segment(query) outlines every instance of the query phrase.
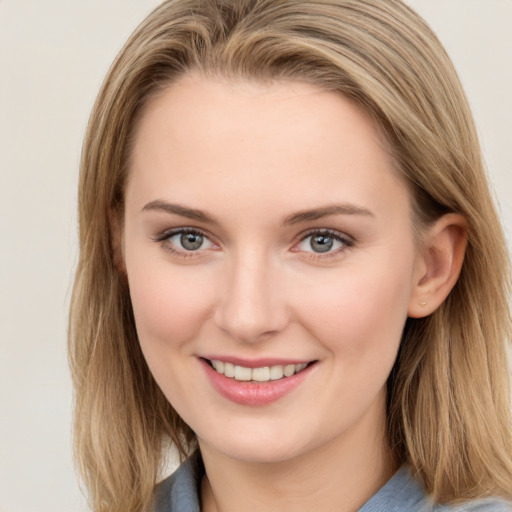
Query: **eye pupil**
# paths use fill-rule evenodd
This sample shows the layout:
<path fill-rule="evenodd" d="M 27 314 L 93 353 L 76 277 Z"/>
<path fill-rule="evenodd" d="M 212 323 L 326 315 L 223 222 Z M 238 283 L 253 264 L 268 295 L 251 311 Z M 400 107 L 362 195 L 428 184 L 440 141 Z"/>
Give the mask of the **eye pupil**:
<path fill-rule="evenodd" d="M 311 238 L 310 244 L 313 251 L 321 253 L 329 251 L 333 246 L 334 241 L 331 237 L 319 234 L 312 237 Z"/>
<path fill-rule="evenodd" d="M 191 251 L 198 250 L 202 246 L 203 242 L 203 236 L 199 234 L 195 233 L 182 233 L 180 238 L 180 242 L 183 248 Z"/>

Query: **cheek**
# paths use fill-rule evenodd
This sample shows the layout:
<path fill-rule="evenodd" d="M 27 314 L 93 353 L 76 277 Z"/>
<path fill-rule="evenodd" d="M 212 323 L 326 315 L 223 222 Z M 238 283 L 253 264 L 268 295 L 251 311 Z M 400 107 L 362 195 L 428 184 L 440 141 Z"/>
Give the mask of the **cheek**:
<path fill-rule="evenodd" d="M 135 259 L 127 266 L 130 292 L 139 339 L 144 352 L 155 351 L 171 347 L 178 348 L 196 337 L 205 319 L 209 314 L 211 300 L 206 290 L 210 287 L 204 286 L 204 279 L 192 272 L 187 272 L 179 268 L 174 268 L 166 262 L 155 262 L 149 264 Z"/>
<path fill-rule="evenodd" d="M 165 260 L 152 261 L 141 258 L 133 258 L 127 264 L 130 292 L 139 342 L 145 358 L 153 376 L 168 400 L 185 420 L 189 419 L 187 415 L 191 401 L 201 394 L 198 384 L 190 380 L 189 376 L 194 369 L 195 340 L 200 338 L 200 332 L 209 316 L 212 300 L 206 292 L 203 277 L 179 268 L 173 267 Z"/>
<path fill-rule="evenodd" d="M 309 330 L 329 351 L 341 354 L 340 362 L 356 368 L 362 364 L 392 366 L 398 348 L 405 323 L 411 290 L 411 281 L 409 276 L 412 269 L 409 258 L 399 262 L 379 257 L 377 265 L 364 265 L 342 269 L 337 276 L 311 286 L 311 292 L 303 296 L 303 301 L 300 307 Z"/>

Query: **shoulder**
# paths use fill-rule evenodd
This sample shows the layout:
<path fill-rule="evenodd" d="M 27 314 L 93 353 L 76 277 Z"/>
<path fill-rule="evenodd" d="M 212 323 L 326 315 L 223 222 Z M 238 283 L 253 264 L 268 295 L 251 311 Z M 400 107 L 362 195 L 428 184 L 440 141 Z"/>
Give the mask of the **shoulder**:
<path fill-rule="evenodd" d="M 512 512 L 512 503 L 497 499 L 490 499 L 478 500 L 456 505 L 433 505 L 419 483 L 412 477 L 408 468 L 404 466 L 357 512 Z M 158 484 L 155 490 L 155 503 L 153 512 L 200 512 L 200 496 L 199 491 L 204 469 L 200 455 L 196 453 L 180 466 L 176 472 Z"/>
<path fill-rule="evenodd" d="M 457 505 L 447 506 L 439 506 L 435 508 L 435 512 L 512 512 L 512 503 L 497 499 L 486 499 L 482 500 L 477 500 Z"/>
<path fill-rule="evenodd" d="M 199 491 L 202 477 L 204 473 L 204 468 L 199 454 L 196 453 L 188 459 L 169 477 L 158 484 L 155 490 L 155 498 L 153 512 L 200 512 L 200 500 Z"/>
<path fill-rule="evenodd" d="M 357 512 L 512 512 L 512 504 L 498 499 L 489 499 L 472 501 L 455 505 L 445 505 L 433 504 L 419 483 L 412 476 L 408 468 L 404 466 Z"/>

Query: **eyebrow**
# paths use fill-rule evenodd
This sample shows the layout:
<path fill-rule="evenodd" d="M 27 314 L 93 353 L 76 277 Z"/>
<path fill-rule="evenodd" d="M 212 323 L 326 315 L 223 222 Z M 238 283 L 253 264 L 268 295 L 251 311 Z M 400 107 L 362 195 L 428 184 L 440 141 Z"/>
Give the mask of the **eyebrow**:
<path fill-rule="evenodd" d="M 304 222 L 309 222 L 320 219 L 327 216 L 334 215 L 357 215 L 374 217 L 374 214 L 368 209 L 352 204 L 347 203 L 345 204 L 335 204 L 313 209 L 300 211 L 292 214 L 286 217 L 283 222 L 283 225 L 291 225 Z"/>
<path fill-rule="evenodd" d="M 171 214 L 173 214 L 188 218 L 192 220 L 209 224 L 217 224 L 217 222 L 208 214 L 200 210 L 190 208 L 161 200 L 155 200 L 146 204 L 141 211 L 159 211 Z"/>
<path fill-rule="evenodd" d="M 334 204 L 312 209 L 304 210 L 294 213 L 286 217 L 283 221 L 284 226 L 317 220 L 330 215 L 356 215 L 374 217 L 374 214 L 368 209 L 348 203 L 342 204 Z M 213 217 L 201 210 L 189 208 L 178 204 L 172 203 L 162 200 L 155 200 L 146 204 L 141 211 L 158 211 L 181 216 L 200 222 L 211 224 L 219 224 Z"/>

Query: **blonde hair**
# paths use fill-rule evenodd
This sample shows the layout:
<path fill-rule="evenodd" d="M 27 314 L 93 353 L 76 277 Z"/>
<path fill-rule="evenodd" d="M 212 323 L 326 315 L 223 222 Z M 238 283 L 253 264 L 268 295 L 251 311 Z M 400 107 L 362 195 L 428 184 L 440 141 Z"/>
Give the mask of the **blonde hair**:
<path fill-rule="evenodd" d="M 123 209 L 123 196 L 134 129 L 148 99 L 190 71 L 257 80 L 304 80 L 345 95 L 377 118 L 391 144 L 400 174 L 410 187 L 418 231 L 448 211 L 463 214 L 469 227 L 467 252 L 459 281 L 443 305 L 428 318 L 407 320 L 399 356 L 388 382 L 388 433 L 391 445 L 400 461 L 411 464 L 412 471 L 435 501 L 451 502 L 492 495 L 512 497 L 512 443 L 506 343 L 511 337 L 509 261 L 501 226 L 488 188 L 473 120 L 456 72 L 438 39 L 423 20 L 400 0 L 169 0 L 156 9 L 134 32 L 115 61 L 104 82 L 91 115 L 83 149 L 79 190 L 79 233 L 80 255 L 71 305 L 69 347 L 76 396 L 75 433 L 76 458 L 90 494 L 93 511 L 126 512 L 148 510 L 167 439 L 185 456 L 195 447 L 194 434 L 173 409 L 154 382 L 139 347 L 126 280 L 114 259 L 110 229 L 113 217 Z"/>

